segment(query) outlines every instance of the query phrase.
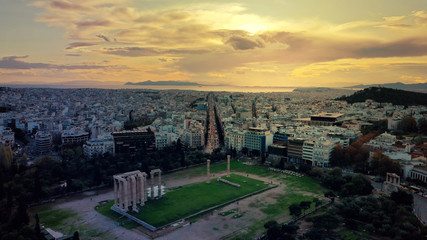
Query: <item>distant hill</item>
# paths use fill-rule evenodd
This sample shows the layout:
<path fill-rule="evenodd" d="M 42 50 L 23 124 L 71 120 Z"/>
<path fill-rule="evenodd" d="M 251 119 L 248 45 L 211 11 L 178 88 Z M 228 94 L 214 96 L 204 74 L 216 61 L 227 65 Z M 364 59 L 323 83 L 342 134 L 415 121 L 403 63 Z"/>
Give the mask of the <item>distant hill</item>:
<path fill-rule="evenodd" d="M 376 87 L 381 86 L 381 87 L 397 89 L 404 90 L 427 90 L 427 83 L 411 84 L 406 84 L 399 82 L 395 82 L 397 83 L 376 84 L 366 85 L 358 85 L 347 87 L 344 88 L 351 88 L 362 89 L 372 87 Z"/>
<path fill-rule="evenodd" d="M 202 85 L 194 82 L 190 82 L 172 81 L 153 81 L 149 80 L 147 81 L 142 82 L 138 82 L 132 83 L 134 82 L 128 82 L 124 84 L 127 85 L 153 85 L 170 86 L 200 86 Z"/>
<path fill-rule="evenodd" d="M 391 103 L 394 105 L 427 105 L 427 94 L 407 91 L 388 88 L 370 87 L 357 92 L 352 95 L 348 96 L 343 96 L 335 100 L 341 100 L 349 102 L 347 103 L 363 102 L 367 100 L 367 99 L 371 99 L 377 102 L 382 102 L 382 103 L 386 102 Z"/>
<path fill-rule="evenodd" d="M 330 91 L 335 89 L 323 87 L 314 87 L 312 88 L 297 88 L 292 91 L 295 92 L 325 92 Z"/>

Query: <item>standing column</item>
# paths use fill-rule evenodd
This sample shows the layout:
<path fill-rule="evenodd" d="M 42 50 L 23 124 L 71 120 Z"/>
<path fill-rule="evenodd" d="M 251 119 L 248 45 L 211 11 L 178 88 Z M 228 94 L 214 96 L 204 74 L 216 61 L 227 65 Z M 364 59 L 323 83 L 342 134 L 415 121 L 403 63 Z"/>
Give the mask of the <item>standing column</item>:
<path fill-rule="evenodd" d="M 128 211 L 129 203 L 129 185 L 127 180 L 125 178 L 123 182 L 124 184 L 124 208 L 126 212 Z"/>
<path fill-rule="evenodd" d="M 142 178 L 143 184 L 142 182 L 143 194 L 142 192 L 143 196 L 143 204 L 145 204 L 145 201 L 146 203 L 148 196 L 147 198 L 147 194 L 146 192 L 148 184 L 147 183 L 147 174 L 144 173 L 142 177 L 144 178 Z"/>
<path fill-rule="evenodd" d="M 120 190 L 121 188 L 120 195 L 120 207 L 124 212 L 125 208 L 125 188 L 124 184 L 123 179 L 120 179 L 119 184 Z"/>
<path fill-rule="evenodd" d="M 151 178 L 151 198 L 154 199 L 154 176 L 153 172 L 150 172 Z"/>
<path fill-rule="evenodd" d="M 232 156 L 228 155 L 227 156 L 227 177 L 230 177 L 230 157 Z"/>
<path fill-rule="evenodd" d="M 143 204 L 143 200 L 144 202 L 143 197 L 144 189 L 142 181 L 142 177 L 140 173 L 137 176 L 138 189 L 139 191 L 138 193 L 139 203 L 142 207 Z"/>
<path fill-rule="evenodd" d="M 118 190 L 116 180 L 117 182 L 116 178 L 113 178 L 114 190 L 115 195 L 114 196 L 114 206 L 117 206 L 118 204 Z"/>
<path fill-rule="evenodd" d="M 136 206 L 137 202 L 137 175 L 136 177 L 135 175 L 131 177 L 132 181 L 133 188 L 132 189 L 133 205 L 134 212 L 135 211 L 137 211 L 137 204 Z"/>
<path fill-rule="evenodd" d="M 205 182 L 210 183 L 210 161 L 208 158 L 207 163 L 207 181 Z"/>
<path fill-rule="evenodd" d="M 161 173 L 159 170 L 158 181 L 158 198 L 161 198 L 162 196 L 161 181 Z"/>

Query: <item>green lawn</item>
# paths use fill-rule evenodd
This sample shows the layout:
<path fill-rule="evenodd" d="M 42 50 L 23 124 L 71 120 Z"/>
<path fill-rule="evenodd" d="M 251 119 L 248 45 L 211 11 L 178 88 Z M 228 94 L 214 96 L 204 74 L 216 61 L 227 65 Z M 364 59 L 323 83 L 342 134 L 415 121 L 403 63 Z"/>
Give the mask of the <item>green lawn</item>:
<path fill-rule="evenodd" d="M 159 227 L 169 223 L 186 217 L 203 210 L 226 202 L 265 188 L 268 186 L 261 181 L 245 177 L 238 175 L 232 174 L 229 178 L 223 177 L 226 179 L 234 183 L 241 184 L 240 188 L 234 187 L 224 183 L 215 181 L 217 179 L 212 179 L 210 184 L 203 182 L 187 185 L 179 189 L 167 192 L 167 193 L 163 198 L 158 200 L 148 201 L 144 207 L 140 207 L 140 213 L 130 212 L 131 214 L 148 223 L 156 227 Z M 112 202 L 107 205 L 112 206 Z M 99 211 L 105 215 L 104 211 Z"/>
<path fill-rule="evenodd" d="M 115 212 L 110 209 L 113 206 L 114 202 L 115 201 L 109 201 L 108 203 L 99 205 L 95 207 L 95 210 L 104 215 L 112 219 L 118 223 L 119 225 L 128 229 L 132 229 L 140 225 L 137 223 Z"/>
<path fill-rule="evenodd" d="M 272 174 L 272 170 L 271 172 L 267 167 L 263 166 L 253 165 L 247 165 L 242 162 L 236 160 L 232 160 L 230 163 L 230 170 L 232 171 L 244 173 L 253 174 L 260 176 L 268 176 Z M 211 164 L 210 169 L 210 173 L 215 173 L 222 172 L 227 170 L 227 163 L 223 162 L 225 163 L 215 163 Z M 206 173 L 206 166 L 204 165 L 202 166 L 196 167 L 192 172 L 191 176 L 196 176 L 201 175 Z"/>
<path fill-rule="evenodd" d="M 81 239 L 91 239 L 95 237 L 101 237 L 104 233 L 95 226 L 91 224 L 85 224 L 78 215 L 78 213 L 70 209 L 54 209 L 49 205 L 34 207 L 31 211 L 32 214 L 38 213 L 41 224 L 48 228 L 58 231 L 64 234 L 71 234 L 78 230 Z M 31 220 L 34 221 L 34 219 Z"/>
<path fill-rule="evenodd" d="M 55 229 L 65 224 L 68 219 L 77 217 L 77 213 L 69 210 L 59 209 L 52 210 L 49 208 L 45 208 L 44 211 L 40 211 L 39 216 L 40 222 L 44 225 Z"/>

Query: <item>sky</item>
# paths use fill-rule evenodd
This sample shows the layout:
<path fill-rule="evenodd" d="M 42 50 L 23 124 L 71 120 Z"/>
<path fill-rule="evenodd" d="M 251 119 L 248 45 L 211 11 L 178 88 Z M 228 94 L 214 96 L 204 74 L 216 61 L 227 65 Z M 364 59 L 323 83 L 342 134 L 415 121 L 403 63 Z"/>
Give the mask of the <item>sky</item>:
<path fill-rule="evenodd" d="M 54 0 L 50 1 L 12 0 L 0 0 L 0 83 L 40 84 L 77 81 L 88 85 L 150 81 L 182 81 L 210 85 L 306 87 L 342 87 L 360 84 L 376 84 L 398 82 L 410 84 L 427 82 L 427 0 L 421 0 L 249 0 L 245 1 L 165 0 Z"/>

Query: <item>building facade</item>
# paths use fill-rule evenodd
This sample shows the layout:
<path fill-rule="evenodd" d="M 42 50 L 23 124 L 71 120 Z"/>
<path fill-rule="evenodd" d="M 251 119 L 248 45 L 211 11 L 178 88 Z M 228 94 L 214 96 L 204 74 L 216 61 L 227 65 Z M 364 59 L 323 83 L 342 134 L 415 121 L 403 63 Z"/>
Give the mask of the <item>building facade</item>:
<path fill-rule="evenodd" d="M 138 150 L 142 150 L 149 151 L 153 150 L 155 146 L 155 137 L 153 131 L 143 130 L 124 130 L 126 131 L 114 132 L 112 133 L 114 140 L 115 152 L 116 154 L 123 153 L 128 153 L 135 154 Z"/>
<path fill-rule="evenodd" d="M 103 136 L 105 137 L 100 137 L 95 139 L 91 139 L 86 142 L 83 146 L 84 154 L 87 158 L 92 158 L 97 155 L 102 155 L 106 153 L 109 153 L 113 155 L 115 154 L 115 151 L 114 140 L 112 136 Z"/>
<path fill-rule="evenodd" d="M 270 146 L 273 142 L 273 134 L 269 131 L 263 128 L 259 128 L 251 127 L 245 132 L 244 137 L 244 146 L 250 150 L 257 150 L 261 153 L 265 153 L 269 145 Z"/>
<path fill-rule="evenodd" d="M 46 154 L 50 153 L 52 144 L 52 138 L 51 134 L 42 132 L 40 132 L 40 131 L 36 133 L 35 138 L 36 146 L 36 150 L 38 154 Z"/>

